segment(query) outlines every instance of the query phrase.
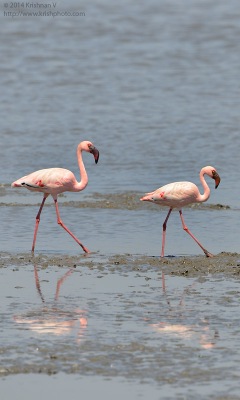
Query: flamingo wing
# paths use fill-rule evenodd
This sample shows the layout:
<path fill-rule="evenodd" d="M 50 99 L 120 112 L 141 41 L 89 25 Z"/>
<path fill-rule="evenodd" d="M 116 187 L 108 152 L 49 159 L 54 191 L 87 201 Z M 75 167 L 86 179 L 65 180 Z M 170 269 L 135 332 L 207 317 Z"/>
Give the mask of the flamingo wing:
<path fill-rule="evenodd" d="M 18 187 L 23 186 L 30 190 L 43 192 L 50 193 L 53 191 L 57 191 L 59 193 L 62 191 L 71 190 L 72 187 L 76 180 L 73 173 L 68 170 L 60 168 L 51 168 L 47 169 L 39 170 L 21 178 L 12 184 L 13 187 Z"/>
<path fill-rule="evenodd" d="M 142 200 L 151 201 L 160 205 L 167 206 L 174 208 L 175 207 L 177 208 L 196 201 L 196 199 L 198 192 L 196 185 L 190 182 L 173 182 L 175 183 L 168 184 L 158 189 L 153 192 L 147 194 Z"/>

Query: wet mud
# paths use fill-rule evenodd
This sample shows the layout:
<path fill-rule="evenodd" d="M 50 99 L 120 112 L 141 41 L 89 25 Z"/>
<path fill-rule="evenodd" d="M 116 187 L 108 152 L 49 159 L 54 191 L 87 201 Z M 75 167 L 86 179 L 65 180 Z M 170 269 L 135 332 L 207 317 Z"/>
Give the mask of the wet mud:
<path fill-rule="evenodd" d="M 209 275 L 223 274 L 227 276 L 240 277 L 240 253 L 221 252 L 210 259 L 204 256 L 178 256 L 180 257 L 169 256 L 164 258 L 129 254 L 115 254 L 107 257 L 96 253 L 85 255 L 73 256 L 65 255 L 46 255 L 42 254 L 34 255 L 26 253 L 16 255 L 4 252 L 0 252 L 0 268 L 6 267 L 12 265 L 19 267 L 26 265 L 39 265 L 43 268 L 54 266 L 73 268 L 86 268 L 113 272 L 150 271 L 162 271 L 167 275 L 191 277 L 199 277 Z"/>

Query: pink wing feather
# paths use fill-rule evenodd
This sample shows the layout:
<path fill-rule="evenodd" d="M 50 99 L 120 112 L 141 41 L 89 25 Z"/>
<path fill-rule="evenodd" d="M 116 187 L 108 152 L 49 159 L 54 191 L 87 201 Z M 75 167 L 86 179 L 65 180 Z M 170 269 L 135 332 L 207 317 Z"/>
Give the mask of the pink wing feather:
<path fill-rule="evenodd" d="M 167 206 L 174 208 L 174 207 L 178 208 L 188 204 L 196 201 L 196 198 L 198 194 L 198 189 L 194 183 L 188 182 L 173 182 L 175 183 L 168 184 L 150 193 L 148 193 L 141 199 L 144 201 L 150 201 L 156 203 L 160 205 Z"/>
<path fill-rule="evenodd" d="M 14 187 L 18 187 L 23 186 L 30 190 L 43 192 L 48 193 L 60 193 L 68 190 L 68 191 L 72 190 L 74 185 L 76 181 L 74 174 L 70 171 L 65 169 L 59 168 L 52 168 L 46 169 L 39 170 L 21 178 L 16 181 L 11 185 Z"/>

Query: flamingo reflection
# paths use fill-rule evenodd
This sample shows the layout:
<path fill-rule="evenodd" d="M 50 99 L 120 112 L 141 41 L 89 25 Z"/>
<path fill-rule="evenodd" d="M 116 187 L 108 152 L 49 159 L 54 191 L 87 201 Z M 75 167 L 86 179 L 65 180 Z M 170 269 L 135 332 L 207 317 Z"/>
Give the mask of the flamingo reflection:
<path fill-rule="evenodd" d="M 37 266 L 34 266 L 35 285 L 38 293 L 44 306 L 39 309 L 30 311 L 26 313 L 14 316 L 14 321 L 19 324 L 24 324 L 32 331 L 38 334 L 51 334 L 57 336 L 74 334 L 76 330 L 77 342 L 81 341 L 85 335 L 87 326 L 86 310 L 77 309 L 70 311 L 63 310 L 57 303 L 59 298 L 60 289 L 67 278 L 72 274 L 73 270 L 68 270 L 57 282 L 54 300 L 55 304 L 52 306 L 46 306 L 45 299 L 42 292 L 38 272 Z"/>
<path fill-rule="evenodd" d="M 181 321 L 186 321 L 186 317 L 184 316 L 185 298 L 186 293 L 196 284 L 196 282 L 184 289 L 179 301 L 178 306 L 172 307 L 166 289 L 165 276 L 162 271 L 162 286 L 163 294 L 166 300 L 168 306 L 168 310 L 167 321 L 161 321 L 150 325 L 155 331 L 163 335 L 185 339 L 197 340 L 203 349 L 211 349 L 215 347 L 217 339 L 219 338 L 219 334 L 217 330 L 212 330 L 210 326 L 209 322 L 207 318 L 200 318 L 197 324 L 188 324 Z"/>

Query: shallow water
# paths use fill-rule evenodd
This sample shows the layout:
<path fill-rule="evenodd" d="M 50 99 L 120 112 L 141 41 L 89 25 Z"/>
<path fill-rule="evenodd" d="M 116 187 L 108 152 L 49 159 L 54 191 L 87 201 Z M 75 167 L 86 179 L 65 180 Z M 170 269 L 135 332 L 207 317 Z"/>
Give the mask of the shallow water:
<path fill-rule="evenodd" d="M 152 0 L 145 4 L 134 5 L 124 1 L 115 9 L 109 0 L 80 3 L 86 16 L 72 17 L 4 17 L 6 5 L 2 5 L 1 24 L 0 29 L 4 38 L 0 43 L 1 63 L 0 84 L 2 88 L 0 96 L 1 129 L 0 190 L 1 205 L 11 208 L 0 211 L 6 221 L 1 250 L 19 250 L 14 232 L 17 228 L 22 240 L 26 239 L 26 243 L 21 242 L 22 252 L 30 247 L 28 232 L 32 232 L 37 205 L 34 210 L 10 207 L 16 204 L 35 204 L 41 202 L 41 196 L 9 188 L 12 181 L 37 169 L 55 166 L 68 168 L 78 175 L 75 149 L 80 140 L 91 139 L 99 149 L 101 157 L 97 166 L 87 153 L 84 158 L 89 177 L 89 185 L 83 193 L 67 194 L 63 199 L 69 201 L 84 201 L 85 196 L 125 194 L 129 191 L 140 195 L 175 180 L 189 180 L 199 184 L 198 174 L 202 166 L 210 164 L 217 168 L 222 179 L 218 190 L 213 189 L 208 203 L 227 205 L 231 208 L 214 216 L 217 228 L 207 212 L 190 214 L 188 226 L 200 238 L 205 238 L 213 252 L 226 251 L 239 251 L 238 228 L 239 207 L 238 194 L 239 166 L 239 107 L 237 82 L 240 63 L 238 34 L 240 26 L 236 13 L 238 6 L 237 0 L 215 2 L 161 1 Z M 138 251 L 142 230 L 145 232 L 146 251 L 157 254 L 159 250 L 150 248 L 160 230 L 167 211 L 160 212 L 156 206 L 156 215 L 149 214 L 149 205 L 145 203 L 139 218 L 131 220 L 131 233 L 119 249 L 116 227 L 124 213 L 100 213 L 98 217 L 98 240 L 105 242 L 112 239 L 102 234 L 109 225 L 110 235 L 116 237 L 115 246 L 111 245 L 111 251 Z M 168 236 L 169 254 L 199 254 L 198 248 L 188 240 L 181 242 L 182 233 L 173 237 L 175 231 Z M 82 214 L 67 210 L 66 222 L 79 221 L 79 225 L 84 225 Z M 45 230 L 45 242 L 38 244 L 42 251 L 53 239 L 52 233 L 55 227 L 49 223 L 50 230 Z M 73 0 L 66 4 L 62 2 L 56 6 L 65 10 L 79 9 L 79 5 Z M 123 219 L 127 234 L 132 214 L 125 213 Z M 59 246 L 52 246 L 57 251 L 65 245 L 64 236 L 58 235 Z M 86 210 L 87 218 L 91 221 L 95 213 Z M 98 244 L 90 241 L 91 248 L 99 250 Z"/>
<path fill-rule="evenodd" d="M 119 268 L 118 261 L 104 260 L 100 266 L 98 256 L 91 256 L 84 267 L 84 262 L 72 268 L 54 266 L 28 265 L 15 267 L 1 268 L 1 302 L 3 310 L 1 317 L 1 375 L 32 373 L 45 373 L 49 375 L 58 373 L 75 374 L 82 376 L 83 383 L 87 384 L 89 376 L 97 379 L 96 387 L 107 378 L 117 383 L 122 379 L 125 385 L 131 385 L 137 399 L 140 395 L 137 381 L 142 383 L 144 392 L 152 387 L 154 398 L 171 398 L 171 396 L 186 396 L 182 398 L 201 398 L 214 394 L 215 398 L 226 395 L 239 395 L 239 327 L 237 310 L 240 304 L 239 278 L 225 280 L 221 275 L 194 278 L 176 277 L 163 273 L 162 269 L 138 267 L 134 270 L 131 266 L 126 265 Z M 69 379 L 67 374 L 63 380 Z"/>
<path fill-rule="evenodd" d="M 124 195 L 120 194 L 115 208 L 102 208 L 102 203 L 98 206 L 91 207 L 91 201 L 79 203 L 68 203 L 64 204 L 62 199 L 58 200 L 61 216 L 64 222 L 91 251 L 107 255 L 116 253 L 147 254 L 151 256 L 160 255 L 162 235 L 162 223 L 166 216 L 166 210 L 155 207 L 147 207 L 141 203 L 138 209 L 117 208 L 123 198 L 124 204 Z M 185 221 L 189 228 L 209 251 L 215 254 L 225 251 L 233 252 L 238 251 L 238 238 L 234 229 L 237 224 L 238 210 L 203 207 L 205 208 L 189 208 L 184 211 Z M 0 205 L 1 227 L 0 225 L 2 250 L 6 251 L 21 252 L 30 251 L 32 243 L 36 212 L 40 206 L 36 204 L 29 205 Z M 57 223 L 53 202 L 49 199 L 42 213 L 36 245 L 36 253 L 47 252 L 58 254 L 69 252 L 73 254 L 82 254 L 82 250 L 78 245 Z M 183 230 L 178 212 L 173 212 L 168 223 L 165 255 L 201 255 L 202 251 L 198 246 Z M 138 194 L 134 195 L 137 203 L 139 198 Z M 32 199 L 37 200 L 38 196 L 34 194 Z"/>
<path fill-rule="evenodd" d="M 6 17 L 4 11 L 11 11 L 9 2 L 1 4 L 0 76 L 1 156 L 0 198 L 1 276 L 1 373 L 8 376 L 1 382 L 6 400 L 11 397 L 12 384 L 26 384 L 30 394 L 33 382 L 40 387 L 46 384 L 50 392 L 56 382 L 60 400 L 69 381 L 76 391 L 80 381 L 89 390 L 89 379 L 95 382 L 97 392 L 109 389 L 109 398 L 126 396 L 126 392 L 132 390 L 131 398 L 173 399 L 239 398 L 239 334 L 237 312 L 239 305 L 238 256 L 229 256 L 229 252 L 239 253 L 239 118 L 240 18 L 238 1 L 154 0 L 132 4 L 125 0 L 116 6 L 110 0 L 70 1 L 57 3 L 58 11 L 78 11 L 86 14 L 78 17 Z M 90 183 L 83 193 L 65 194 L 59 198 L 60 213 L 64 222 L 93 253 L 85 258 L 76 243 L 58 226 L 52 201 L 48 199 L 43 210 L 36 247 L 36 256 L 42 254 L 46 261 L 36 258 L 41 290 L 35 285 L 34 262 L 30 254 L 35 218 L 42 195 L 9 188 L 12 181 L 38 169 L 57 166 L 68 168 L 78 175 L 75 152 L 77 144 L 84 139 L 92 140 L 101 153 L 98 166 L 87 153 L 84 158 Z M 214 165 L 223 180 L 216 191 L 210 181 L 211 197 L 203 207 L 185 208 L 184 213 L 186 224 L 208 250 L 217 255 L 227 253 L 212 260 L 197 257 L 202 251 L 182 229 L 178 213 L 173 213 L 168 224 L 166 247 L 166 264 L 159 260 L 162 224 L 167 211 L 139 201 L 142 194 L 175 180 L 189 180 L 199 185 L 199 170 L 206 165 Z M 56 299 L 56 284 L 69 270 Z M 31 375 L 40 371 L 49 374 L 59 373 L 54 377 Z M 191 257 L 191 268 L 179 269 Z M 166 276 L 166 289 L 162 287 L 162 268 Z M 131 254 L 125 263 L 120 262 L 126 254 Z M 164 270 L 164 265 L 170 267 L 172 276 Z M 50 257 L 60 257 L 51 265 Z M 91 391 L 88 398 L 95 398 L 96 394 Z M 196 277 L 192 274 L 196 263 Z"/>
<path fill-rule="evenodd" d="M 37 169 L 54 166 L 66 167 L 78 173 L 74 150 L 78 142 L 86 138 L 94 141 L 100 152 L 99 166 L 92 165 L 92 160 L 85 155 L 90 180 L 88 192 L 110 192 L 132 190 L 144 193 L 174 180 L 190 180 L 198 183 L 198 174 L 203 165 L 213 165 L 218 169 L 223 181 L 219 190 L 212 194 L 212 203 L 218 202 L 239 208 L 237 183 L 239 171 L 239 106 L 237 85 L 240 60 L 238 36 L 240 25 L 237 15 L 238 1 L 232 0 L 227 3 L 223 1 L 162 1 L 152 0 L 145 4 L 130 4 L 125 0 L 115 8 L 109 0 L 90 2 L 84 1 L 80 4 L 86 15 L 78 18 L 8 18 L 1 15 L 1 65 L 0 84 L 2 88 L 0 105 L 1 119 L 1 183 L 8 184 L 20 177 Z M 71 10 L 81 7 L 72 0 L 66 4 L 62 2 L 57 7 Z"/>
<path fill-rule="evenodd" d="M 141 399 L 151 396 L 151 399 L 159 399 L 160 392 L 159 388 L 142 383 L 137 386 L 130 381 L 122 378 L 118 378 L 80 377 L 76 375 L 68 375 L 61 373 L 58 374 L 53 376 L 48 376 L 29 374 L 29 381 L 32 383 L 26 387 L 23 382 L 25 378 L 25 376 L 21 374 L 9 377 L 1 380 L 1 388 L 7 395 L 4 400 L 10 400 L 15 397 L 22 398 L 18 395 L 20 390 L 24 390 L 24 395 L 23 399 L 29 400 L 34 397 L 37 400 L 50 397 L 61 399 L 65 399 L 71 392 L 71 400 L 79 399 L 80 394 L 86 398 L 93 399 L 99 397 L 100 392 L 103 399 L 111 399 L 114 392 L 114 397 L 116 400 L 120 400 L 125 397 L 137 398 Z M 35 390 L 39 387 L 41 387 L 41 393 Z M 174 391 L 171 392 L 174 396 Z"/>

